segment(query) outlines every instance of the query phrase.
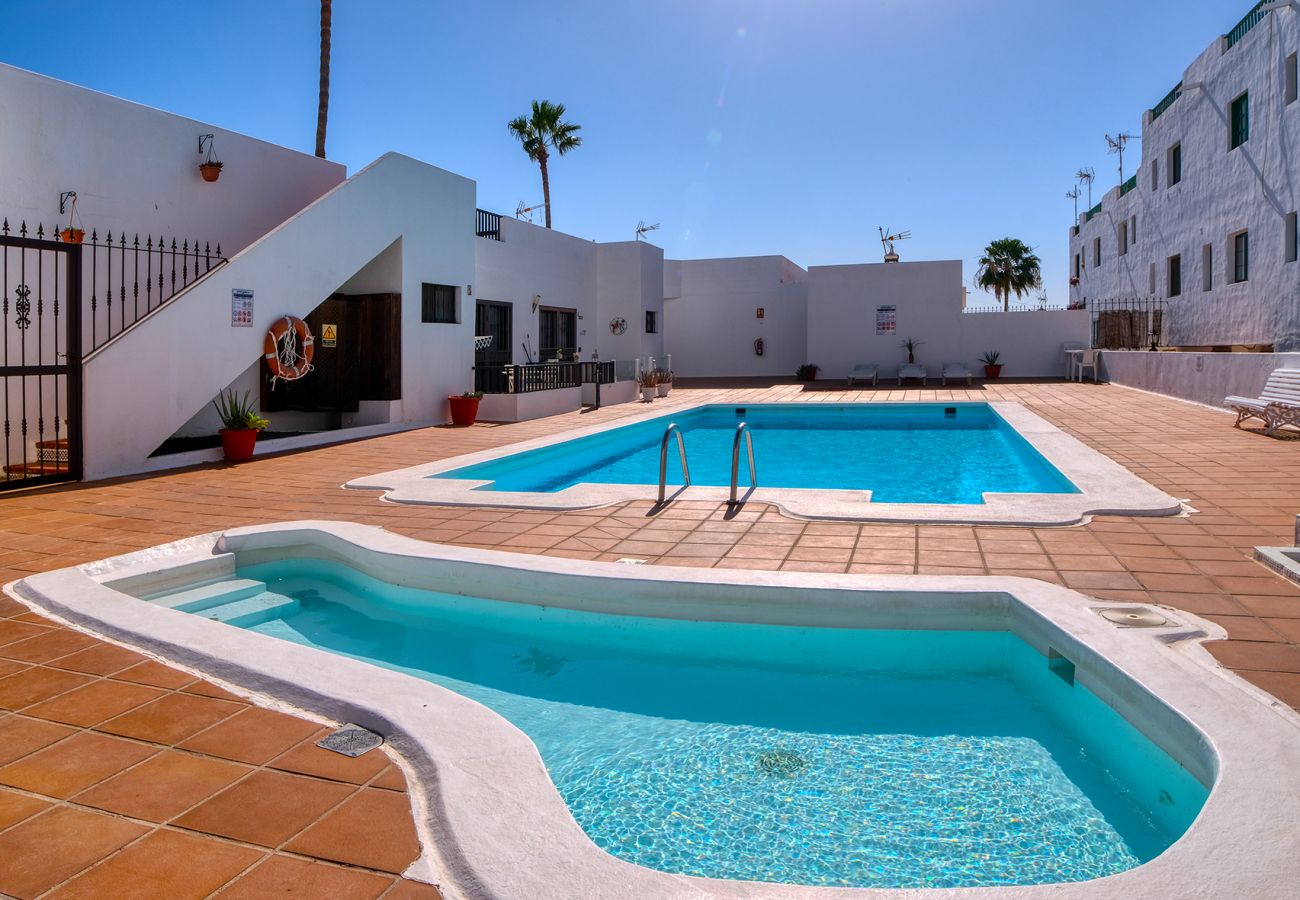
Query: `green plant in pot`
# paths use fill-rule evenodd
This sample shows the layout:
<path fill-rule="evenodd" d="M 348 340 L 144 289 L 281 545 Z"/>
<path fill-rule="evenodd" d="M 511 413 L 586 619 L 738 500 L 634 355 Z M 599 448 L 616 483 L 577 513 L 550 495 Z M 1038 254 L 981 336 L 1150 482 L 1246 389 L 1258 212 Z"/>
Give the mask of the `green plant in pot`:
<path fill-rule="evenodd" d="M 641 391 L 643 402 L 652 402 L 655 396 L 659 373 L 654 370 L 645 370 L 637 376 L 638 385 Z"/>
<path fill-rule="evenodd" d="M 672 387 L 673 375 L 671 371 L 663 369 L 655 369 L 657 397 L 667 397 Z"/>
<path fill-rule="evenodd" d="M 449 397 L 450 411 L 453 426 L 463 427 L 473 425 L 476 421 L 479 405 L 483 395 L 482 391 L 467 391 L 460 395 Z"/>
<path fill-rule="evenodd" d="M 909 364 L 915 363 L 915 354 L 925 342 L 909 336 L 898 346 L 907 351 Z"/>
<path fill-rule="evenodd" d="M 994 379 L 1000 376 L 1002 366 L 999 361 L 1000 357 L 1000 351 L 992 350 L 987 352 L 981 357 L 981 361 L 984 365 L 986 378 Z"/>
<path fill-rule="evenodd" d="M 259 415 L 249 397 L 249 392 L 245 391 L 242 396 L 232 391 L 222 391 L 213 403 L 223 426 L 219 432 L 225 459 L 229 461 L 248 460 L 253 454 L 258 433 L 269 425 L 269 421 Z"/>
<path fill-rule="evenodd" d="M 816 380 L 819 369 L 819 365 L 809 363 L 799 366 L 796 372 L 796 377 L 801 381 L 810 382 Z"/>

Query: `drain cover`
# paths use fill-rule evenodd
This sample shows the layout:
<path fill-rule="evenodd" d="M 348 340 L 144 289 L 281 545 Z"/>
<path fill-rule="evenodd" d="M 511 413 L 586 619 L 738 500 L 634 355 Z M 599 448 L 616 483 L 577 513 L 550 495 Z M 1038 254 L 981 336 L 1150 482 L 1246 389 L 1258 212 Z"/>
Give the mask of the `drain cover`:
<path fill-rule="evenodd" d="M 807 762 L 798 754 L 787 750 L 777 749 L 761 752 L 757 758 L 757 768 L 765 774 L 786 778 L 793 778 L 807 766 Z"/>
<path fill-rule="evenodd" d="M 1115 624 L 1132 627 L 1157 627 L 1171 624 L 1167 618 L 1154 610 L 1144 607 L 1121 607 L 1119 608 L 1101 608 L 1096 610 L 1103 618 Z"/>
<path fill-rule="evenodd" d="M 357 757 L 383 744 L 383 737 L 356 724 L 348 724 L 317 742 L 317 746 L 350 757 Z"/>

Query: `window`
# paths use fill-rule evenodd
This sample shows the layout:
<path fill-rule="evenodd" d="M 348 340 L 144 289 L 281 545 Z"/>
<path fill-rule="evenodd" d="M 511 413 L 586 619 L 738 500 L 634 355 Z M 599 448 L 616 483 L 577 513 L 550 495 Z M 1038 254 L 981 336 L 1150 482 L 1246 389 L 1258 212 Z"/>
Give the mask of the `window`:
<path fill-rule="evenodd" d="M 1232 236 L 1233 283 L 1241 283 L 1249 280 L 1249 240 L 1247 231 L 1242 231 Z"/>
<path fill-rule="evenodd" d="M 1074 262 L 1073 275 L 1076 279 L 1080 277 L 1081 269 L 1081 253 L 1076 253 L 1074 256 Z"/>
<path fill-rule="evenodd" d="M 1120 256 L 1126 255 L 1128 248 L 1128 221 L 1123 221 L 1119 223 L 1118 236 L 1118 252 Z"/>
<path fill-rule="evenodd" d="M 650 310 L 645 311 L 645 333 L 650 334 L 657 333 L 657 315 L 656 311 Z"/>
<path fill-rule="evenodd" d="M 1150 164 L 1151 172 L 1151 189 L 1153 192 L 1159 190 L 1159 165 L 1158 160 L 1152 159 Z"/>
<path fill-rule="evenodd" d="M 1157 267 L 1155 262 L 1151 262 L 1149 269 L 1149 284 L 1148 293 L 1152 295 L 1156 294 Z"/>
<path fill-rule="evenodd" d="M 1247 91 L 1232 101 L 1230 111 L 1230 149 L 1235 149 L 1249 140 L 1249 97 Z"/>
<path fill-rule="evenodd" d="M 1135 213 L 1131 216 L 1129 230 L 1129 238 L 1130 246 L 1137 246 L 1137 232 L 1136 215 Z"/>
<path fill-rule="evenodd" d="M 539 353 L 541 361 L 576 361 L 579 348 L 576 343 L 577 335 L 576 310 L 563 308 L 541 307 L 539 311 Z"/>
<path fill-rule="evenodd" d="M 1213 254 L 1212 244 L 1207 243 L 1203 245 L 1202 252 L 1201 270 L 1202 278 L 1202 291 L 1207 292 L 1212 290 Z"/>
<path fill-rule="evenodd" d="M 1168 149 L 1168 186 L 1172 187 L 1181 181 L 1181 171 L 1182 167 L 1181 152 L 1181 142 Z"/>
<path fill-rule="evenodd" d="M 1297 232 L 1297 212 L 1291 212 L 1285 216 L 1284 257 L 1285 262 L 1296 262 L 1300 255 L 1300 236 Z"/>
<path fill-rule="evenodd" d="M 456 287 L 425 283 L 422 286 L 422 313 L 421 322 L 426 323 L 454 323 L 458 322 L 456 298 Z"/>
<path fill-rule="evenodd" d="M 1176 254 L 1169 257 L 1167 261 L 1168 285 L 1168 297 L 1178 297 L 1181 293 L 1181 254 Z"/>
<path fill-rule="evenodd" d="M 1297 100 L 1297 53 L 1291 53 L 1284 62 L 1284 103 L 1289 104 Z"/>
<path fill-rule="evenodd" d="M 1101 255 L 1101 241 L 1100 237 L 1094 238 L 1094 267 L 1100 266 Z"/>

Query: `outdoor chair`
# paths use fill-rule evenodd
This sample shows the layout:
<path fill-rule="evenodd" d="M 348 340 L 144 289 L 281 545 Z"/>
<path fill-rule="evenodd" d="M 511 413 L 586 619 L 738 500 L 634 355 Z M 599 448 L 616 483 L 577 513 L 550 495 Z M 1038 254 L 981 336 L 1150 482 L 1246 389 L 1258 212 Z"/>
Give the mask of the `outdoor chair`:
<path fill-rule="evenodd" d="M 853 386 L 856 382 L 863 381 L 868 381 L 874 386 L 878 384 L 878 366 L 873 364 L 857 364 L 850 373 L 847 380 L 848 386 Z"/>
<path fill-rule="evenodd" d="M 1085 369 L 1090 369 L 1092 373 L 1092 379 L 1095 383 L 1098 379 L 1097 364 L 1098 351 L 1095 349 L 1085 349 L 1078 355 L 1077 370 L 1077 380 L 1082 382 Z"/>
<path fill-rule="evenodd" d="M 1083 342 L 1077 342 L 1071 341 L 1062 343 L 1062 352 L 1064 360 L 1066 377 L 1068 381 L 1073 378 L 1073 373 L 1074 363 L 1079 351 L 1085 350 Z"/>
<path fill-rule="evenodd" d="M 942 382 L 945 386 L 949 379 L 959 380 L 963 378 L 968 386 L 972 383 L 972 374 L 968 367 L 962 363 L 945 363 L 942 369 Z"/>
<path fill-rule="evenodd" d="M 1226 397 L 1223 404 L 1237 413 L 1236 428 L 1247 418 L 1257 418 L 1265 424 L 1264 433 L 1270 436 L 1286 425 L 1300 428 L 1300 369 L 1281 368 L 1272 371 L 1263 390 L 1257 399 L 1234 396 Z"/>
<path fill-rule="evenodd" d="M 924 387 L 927 381 L 927 373 L 925 367 L 920 364 L 910 363 L 899 366 L 897 377 L 899 386 L 901 387 L 905 379 L 920 379 Z"/>

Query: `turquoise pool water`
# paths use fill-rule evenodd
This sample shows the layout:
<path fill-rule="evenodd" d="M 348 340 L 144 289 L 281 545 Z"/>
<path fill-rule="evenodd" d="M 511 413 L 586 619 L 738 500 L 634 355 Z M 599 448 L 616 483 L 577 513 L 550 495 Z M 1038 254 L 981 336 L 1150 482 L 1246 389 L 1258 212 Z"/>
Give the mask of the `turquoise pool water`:
<path fill-rule="evenodd" d="M 985 403 L 870 404 L 838 405 L 804 403 L 738 406 L 710 405 L 659 418 L 449 471 L 432 477 L 491 481 L 478 489 L 493 491 L 554 492 L 581 483 L 658 484 L 660 443 L 669 420 L 682 428 L 693 484 L 728 487 L 733 440 L 738 422 L 747 422 L 751 428 L 759 482 L 764 487 L 871 490 L 874 502 L 965 504 L 983 503 L 983 493 L 1077 493 L 1077 488 Z M 669 454 L 669 484 L 680 484 L 683 478 L 674 442 Z M 741 485 L 748 483 L 742 454 Z"/>
<path fill-rule="evenodd" d="M 628 861 L 661 870 L 709 877 L 821 885 L 898 887 L 1004 885 L 1077 881 L 1118 873 L 1159 855 L 1189 826 L 1208 794 L 1199 782 L 1089 691 L 1050 672 L 1043 656 L 1005 631 L 892 631 L 709 623 L 593 614 L 396 587 L 327 561 L 296 560 L 252 566 L 183 609 L 236 626 L 409 673 L 486 704 L 530 735 L 575 819 L 598 846 Z"/>

